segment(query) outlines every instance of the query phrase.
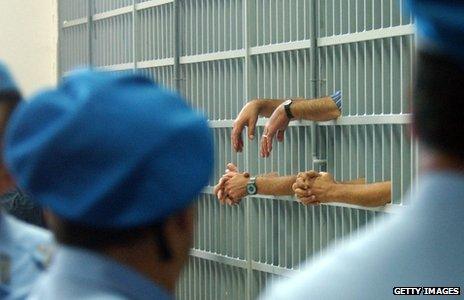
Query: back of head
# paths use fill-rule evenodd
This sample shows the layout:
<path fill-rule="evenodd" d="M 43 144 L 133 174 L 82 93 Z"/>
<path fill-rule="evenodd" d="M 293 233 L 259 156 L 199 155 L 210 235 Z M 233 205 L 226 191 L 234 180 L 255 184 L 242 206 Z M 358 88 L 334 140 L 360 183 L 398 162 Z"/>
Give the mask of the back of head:
<path fill-rule="evenodd" d="M 12 112 L 17 105 L 21 99 L 21 95 L 19 89 L 14 80 L 7 66 L 0 62 L 0 136 L 4 137 L 3 136 L 4 131 L 7 123 Z"/>
<path fill-rule="evenodd" d="M 3 146 L 3 140 L 6 127 L 11 115 L 13 111 L 21 100 L 21 95 L 19 89 L 16 84 L 7 66 L 0 62 L 0 148 L 4 147 Z M 11 177 L 9 173 L 6 169 L 3 162 L 3 158 L 0 158 L 0 194 L 3 194 L 7 192 L 12 190 L 15 186 L 15 184 Z"/>
<path fill-rule="evenodd" d="M 455 61 L 448 57 L 434 53 L 429 53 L 425 51 L 420 51 L 418 57 L 418 62 L 416 84 L 414 91 L 414 98 L 413 102 L 414 108 L 414 120 L 415 128 L 420 139 L 425 145 L 431 149 L 435 150 L 464 162 L 464 139 L 461 138 L 464 131 L 463 112 L 463 104 L 462 87 L 464 87 L 464 69 Z"/>
<path fill-rule="evenodd" d="M 464 130 L 461 89 L 464 85 L 464 5 L 461 1 L 442 0 L 410 0 L 409 5 L 416 18 L 418 34 L 418 60 L 413 102 L 414 120 L 415 128 L 421 141 L 429 148 L 464 162 L 464 141 L 461 136 Z"/>
<path fill-rule="evenodd" d="M 155 224 L 192 204 L 196 196 L 207 183 L 213 165 L 212 139 L 206 119 L 192 110 L 179 95 L 161 88 L 145 77 L 134 75 L 118 75 L 88 71 L 81 71 L 67 77 L 57 88 L 39 93 L 27 102 L 21 103 L 11 120 L 6 137 L 5 152 L 6 162 L 19 185 L 33 195 L 34 199 L 63 220 L 102 230 L 122 230 Z M 178 184 L 180 178 L 183 185 Z"/>

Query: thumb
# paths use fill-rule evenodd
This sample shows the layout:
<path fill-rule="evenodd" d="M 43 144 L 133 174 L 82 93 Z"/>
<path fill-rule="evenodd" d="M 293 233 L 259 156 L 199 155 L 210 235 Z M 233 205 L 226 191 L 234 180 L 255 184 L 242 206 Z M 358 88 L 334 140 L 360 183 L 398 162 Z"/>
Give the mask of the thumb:
<path fill-rule="evenodd" d="M 227 163 L 227 167 L 228 171 L 234 172 L 238 172 L 238 168 L 233 163 L 229 163 L 228 165 Z"/>

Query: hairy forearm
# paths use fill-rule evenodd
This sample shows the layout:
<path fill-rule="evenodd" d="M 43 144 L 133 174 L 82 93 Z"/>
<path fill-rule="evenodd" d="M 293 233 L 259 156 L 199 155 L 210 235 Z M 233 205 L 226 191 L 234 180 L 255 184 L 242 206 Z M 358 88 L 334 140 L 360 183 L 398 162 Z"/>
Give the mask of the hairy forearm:
<path fill-rule="evenodd" d="M 331 196 L 332 202 L 341 202 L 356 205 L 371 207 L 383 206 L 391 201 L 391 183 L 390 181 L 384 182 L 368 184 L 337 184 Z"/>
<path fill-rule="evenodd" d="M 365 178 L 358 178 L 358 179 L 347 181 L 340 182 L 343 184 L 352 184 L 350 185 L 357 184 L 365 184 L 366 182 Z"/>
<path fill-rule="evenodd" d="M 273 176 L 261 176 L 256 178 L 256 182 L 257 190 L 258 194 L 267 195 L 293 195 L 294 193 L 292 187 L 296 180 L 297 176 L 279 176 L 281 177 Z"/>
<path fill-rule="evenodd" d="M 262 117 L 270 117 L 277 107 L 285 101 L 286 100 L 278 99 L 269 99 L 259 98 L 261 99 L 256 99 L 252 101 L 255 102 L 259 104 L 259 115 Z"/>
<path fill-rule="evenodd" d="M 301 119 L 317 121 L 326 121 L 335 119 L 340 116 L 340 111 L 335 103 L 331 97 L 323 97 L 325 98 L 316 99 L 308 101 L 296 101 L 292 104 L 291 109 L 292 113 L 296 119 Z"/>

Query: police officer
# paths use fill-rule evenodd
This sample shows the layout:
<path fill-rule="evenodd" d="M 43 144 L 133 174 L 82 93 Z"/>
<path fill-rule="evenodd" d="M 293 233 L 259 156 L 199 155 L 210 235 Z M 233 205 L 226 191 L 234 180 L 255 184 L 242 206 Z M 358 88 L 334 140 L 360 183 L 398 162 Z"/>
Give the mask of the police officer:
<path fill-rule="evenodd" d="M 5 154 L 7 162 L 16 179 L 47 209 L 47 220 L 59 244 L 56 254 L 49 271 L 38 283 L 31 295 L 32 299 L 167 299 L 173 298 L 176 282 L 192 245 L 194 214 L 193 205 L 198 194 L 207 183 L 213 166 L 212 139 L 206 119 L 193 111 L 178 95 L 163 89 L 144 77 L 136 75 L 118 75 L 88 71 L 79 71 L 65 79 L 57 88 L 39 94 L 26 103 L 22 103 L 12 119 L 7 133 Z"/>
<path fill-rule="evenodd" d="M 31 224 L 43 227 L 44 225 L 42 210 L 37 204 L 30 199 L 29 195 L 15 186 L 5 169 L 0 170 L 0 174 L 6 187 L 1 190 L 5 191 L 0 195 L 0 205 L 5 211 L 21 220 Z M 13 110 L 21 100 L 21 94 L 7 67 L 0 62 L 0 110 L 2 121 L 0 131 L 2 136 L 5 129 L 6 121 Z"/>
<path fill-rule="evenodd" d="M 7 215 L 0 207 L 0 299 L 25 299 L 31 288 L 38 277 L 44 270 L 50 260 L 50 256 L 52 248 L 52 237 L 50 233 L 38 227 L 33 226 L 20 221 L 14 217 Z M 7 69 L 4 65 L 0 63 L 0 134 L 2 139 L 5 126 L 13 109 L 17 104 L 19 97 L 16 86 Z M 4 193 L 9 190 L 15 187 L 14 182 L 1 161 L 0 164 L 0 193 Z"/>
<path fill-rule="evenodd" d="M 415 15 L 419 39 L 418 67 L 414 99 L 414 128 L 421 143 L 423 156 L 421 160 L 422 173 L 419 179 L 418 192 L 411 195 L 411 206 L 402 214 L 393 217 L 350 242 L 329 250 L 327 254 L 312 262 L 296 277 L 275 285 L 263 295 L 263 299 L 391 299 L 395 294 L 410 293 L 416 289 L 401 289 L 400 287 L 416 287 L 420 292 L 422 287 L 432 287 L 421 292 L 422 296 L 439 291 L 458 293 L 458 287 L 464 288 L 464 235 L 462 231 L 464 227 L 464 133 L 462 89 L 464 85 L 464 5 L 463 1 L 427 0 L 408 0 Z M 446 289 L 432 289 L 434 287 L 446 287 Z"/>

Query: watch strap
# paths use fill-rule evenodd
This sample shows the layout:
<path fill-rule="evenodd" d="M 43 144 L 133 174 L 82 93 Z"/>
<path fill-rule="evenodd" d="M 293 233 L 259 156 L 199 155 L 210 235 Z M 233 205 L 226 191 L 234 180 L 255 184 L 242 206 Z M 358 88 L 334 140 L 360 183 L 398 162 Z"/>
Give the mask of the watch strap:
<path fill-rule="evenodd" d="M 286 114 L 289 119 L 289 120 L 294 119 L 294 115 L 292 113 L 290 108 L 293 103 L 294 102 L 290 99 L 289 98 L 284 106 L 284 107 Z"/>
<path fill-rule="evenodd" d="M 256 181 L 256 177 L 251 177 L 248 182 L 247 187 L 247 194 L 249 195 L 253 195 L 257 194 L 257 188 Z"/>

